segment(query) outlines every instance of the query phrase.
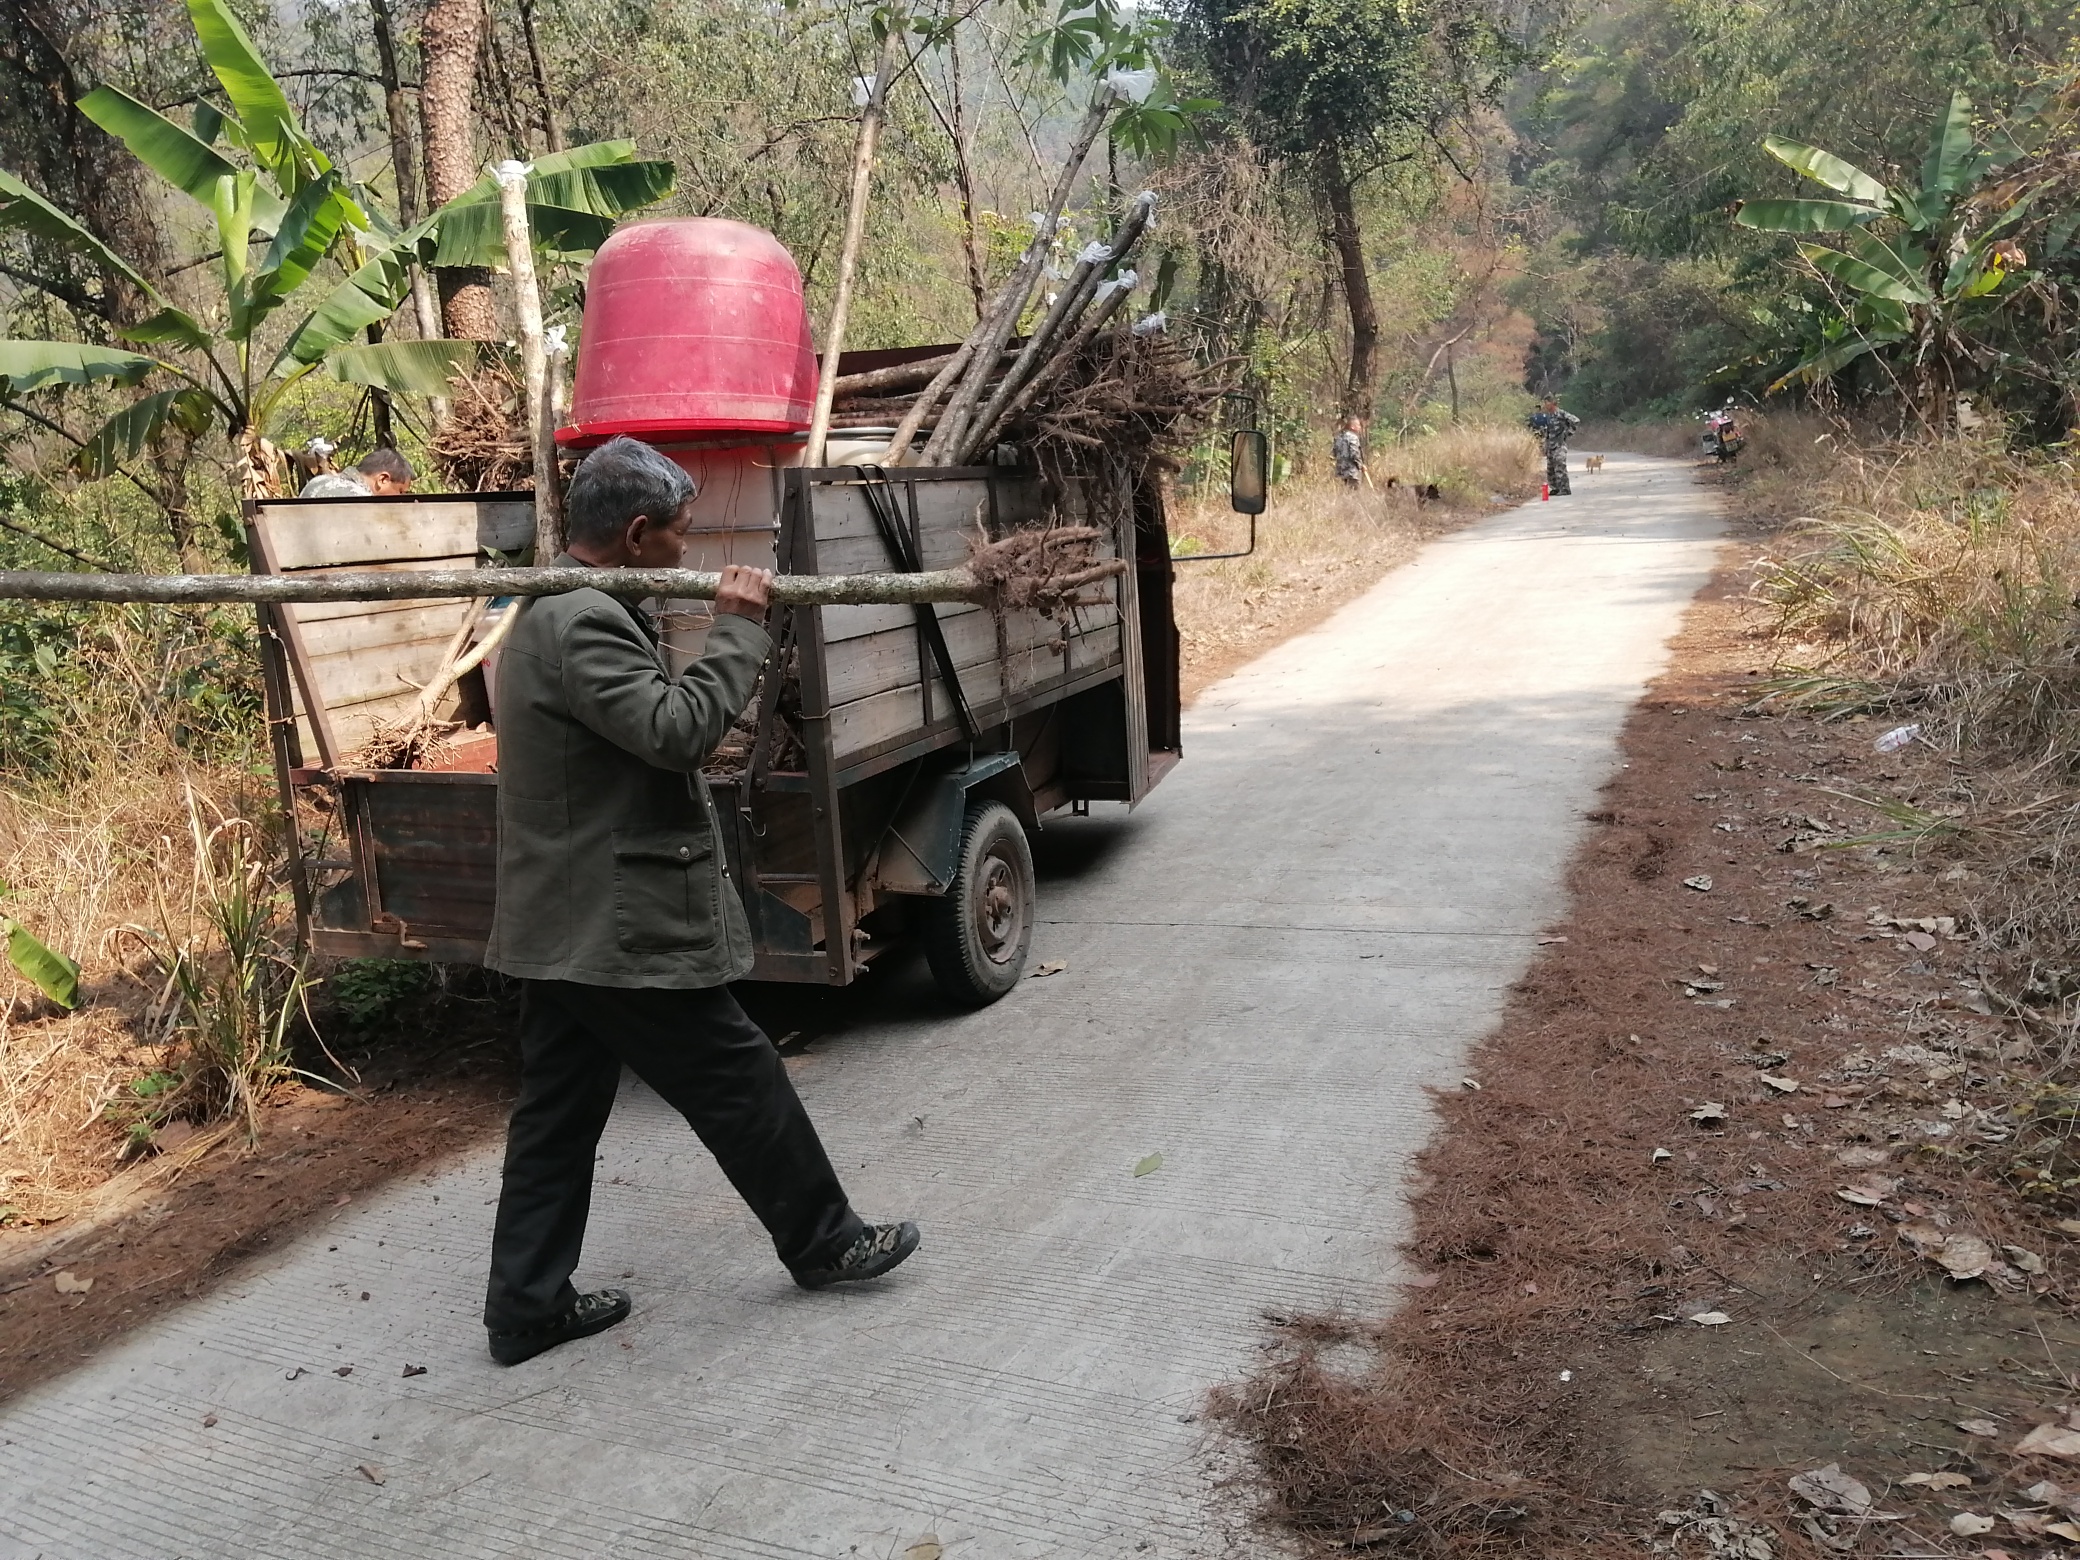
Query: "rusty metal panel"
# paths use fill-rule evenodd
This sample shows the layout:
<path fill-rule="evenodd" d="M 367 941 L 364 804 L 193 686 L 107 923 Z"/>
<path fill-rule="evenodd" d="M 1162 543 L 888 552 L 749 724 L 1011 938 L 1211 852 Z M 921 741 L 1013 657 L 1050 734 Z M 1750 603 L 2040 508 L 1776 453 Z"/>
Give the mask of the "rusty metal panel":
<path fill-rule="evenodd" d="M 407 942 L 430 939 L 486 941 L 491 929 L 497 862 L 497 788 L 494 776 L 389 771 L 341 778 L 363 848 L 360 856 L 373 881 L 365 884 L 371 930 L 396 934 Z"/>

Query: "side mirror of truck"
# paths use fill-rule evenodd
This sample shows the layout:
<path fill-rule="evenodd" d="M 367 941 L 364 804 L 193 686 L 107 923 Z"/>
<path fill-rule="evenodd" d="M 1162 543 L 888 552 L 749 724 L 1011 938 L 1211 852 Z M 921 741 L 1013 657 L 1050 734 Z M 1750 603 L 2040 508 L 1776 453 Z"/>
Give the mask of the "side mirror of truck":
<path fill-rule="evenodd" d="M 1253 516 L 1263 513 L 1267 506 L 1269 455 L 1268 437 L 1262 430 L 1244 429 L 1232 433 L 1230 456 L 1230 503 L 1235 512 Z"/>

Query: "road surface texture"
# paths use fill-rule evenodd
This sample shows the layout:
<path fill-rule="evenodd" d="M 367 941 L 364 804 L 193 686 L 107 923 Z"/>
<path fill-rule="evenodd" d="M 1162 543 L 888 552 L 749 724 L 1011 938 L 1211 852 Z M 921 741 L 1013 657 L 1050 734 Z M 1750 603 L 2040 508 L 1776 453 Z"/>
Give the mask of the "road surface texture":
<path fill-rule="evenodd" d="M 824 1025 L 794 1074 L 861 1209 L 922 1221 L 922 1252 L 879 1286 L 801 1294 L 684 1125 L 632 1084 L 604 1143 L 582 1284 L 626 1283 L 637 1309 L 624 1327 L 505 1371 L 486 1358 L 478 1317 L 498 1155 L 489 1148 L 353 1206 L 218 1291 L 0 1414 L 0 1556 L 65 1560 L 701 1557 L 901 1557 L 931 1534 L 954 1560 L 1265 1555 L 1221 1477 L 1224 1453 L 1199 1415 L 1205 1393 L 1258 1360 L 1264 1315 L 1388 1303 L 1408 1164 L 1431 1127 L 1425 1089 L 1454 1086 L 1559 905 L 1563 868 L 1614 755 L 1618 730 L 1713 561 L 1718 514 L 1681 463 L 1617 457 L 1570 498 L 1497 515 L 1442 540 L 1329 620 L 1206 692 L 1187 719 L 1185 761 L 1140 810 L 1047 825 L 1034 960 L 1066 963 L 983 1013 L 949 1014 L 913 965 L 823 1000 Z"/>

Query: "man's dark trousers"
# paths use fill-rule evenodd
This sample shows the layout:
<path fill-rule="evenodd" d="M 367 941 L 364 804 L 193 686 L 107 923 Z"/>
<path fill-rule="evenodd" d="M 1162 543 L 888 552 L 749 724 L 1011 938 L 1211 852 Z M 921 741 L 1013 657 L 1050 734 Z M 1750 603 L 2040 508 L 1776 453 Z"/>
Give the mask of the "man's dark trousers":
<path fill-rule="evenodd" d="M 865 1227 L 850 1205 L 776 1049 L 723 986 L 694 989 L 600 987 L 561 981 L 524 981 L 521 1096 L 511 1119 L 485 1312 L 486 1326 L 496 1331 L 527 1331 L 549 1322 L 577 1298 L 569 1278 L 579 1261 L 587 1221 L 597 1146 L 614 1102 L 623 1063 L 684 1117 L 772 1236 L 781 1261 L 791 1269 L 817 1268 L 837 1259 Z"/>

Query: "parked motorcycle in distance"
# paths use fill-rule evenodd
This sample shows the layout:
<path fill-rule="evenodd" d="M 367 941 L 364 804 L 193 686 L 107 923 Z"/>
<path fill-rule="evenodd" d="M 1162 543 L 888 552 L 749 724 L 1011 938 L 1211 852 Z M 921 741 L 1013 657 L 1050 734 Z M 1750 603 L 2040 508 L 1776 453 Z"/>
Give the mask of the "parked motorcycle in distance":
<path fill-rule="evenodd" d="M 1731 461 L 1739 454 L 1746 442 L 1736 423 L 1733 401 L 1730 397 L 1723 407 L 1705 413 L 1705 427 L 1702 437 L 1702 453 L 1723 462 Z"/>

